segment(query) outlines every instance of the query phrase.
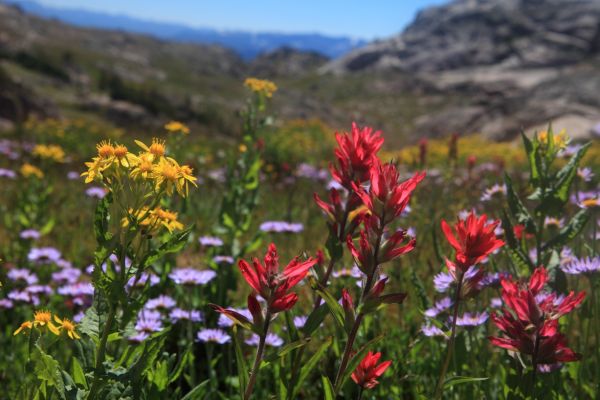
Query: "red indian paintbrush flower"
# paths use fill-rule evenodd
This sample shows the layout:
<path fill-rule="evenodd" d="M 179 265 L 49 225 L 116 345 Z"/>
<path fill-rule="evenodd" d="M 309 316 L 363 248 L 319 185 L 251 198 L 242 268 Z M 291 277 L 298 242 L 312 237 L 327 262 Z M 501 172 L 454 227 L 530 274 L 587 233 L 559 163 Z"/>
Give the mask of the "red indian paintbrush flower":
<path fill-rule="evenodd" d="M 579 360 L 581 356 L 568 347 L 566 337 L 559 332 L 558 319 L 572 310 L 582 302 L 585 296 L 584 292 L 577 294 L 571 292 L 566 297 L 558 296 L 554 293 L 546 293 L 542 291 L 548 279 L 546 268 L 540 267 L 535 270 L 526 286 L 521 285 L 508 277 L 501 280 L 502 288 L 502 297 L 505 304 L 502 315 L 492 314 L 492 320 L 505 337 L 488 337 L 493 345 L 531 356 L 532 363 L 536 368 L 540 365 L 574 361 Z"/>
<path fill-rule="evenodd" d="M 314 192 L 314 199 L 317 204 L 325 213 L 329 219 L 328 224 L 334 235 L 342 242 L 348 234 L 353 234 L 360 222 L 362 217 L 366 211 L 359 198 L 351 192 L 346 202 L 343 202 L 339 192 L 333 187 L 330 191 L 330 204 L 323 200 Z"/>
<path fill-rule="evenodd" d="M 369 170 L 377 158 L 377 153 L 380 149 L 384 141 L 380 131 L 373 132 L 373 128 L 367 127 L 359 128 L 357 124 L 353 122 L 352 127 L 351 134 L 346 133 L 342 134 L 336 133 L 336 140 L 339 146 L 335 151 L 335 156 L 337 160 L 337 165 L 330 168 L 333 178 L 347 189 L 352 191 L 352 183 L 355 182 L 361 183 L 369 179 Z"/>
<path fill-rule="evenodd" d="M 370 171 L 370 188 L 368 192 L 363 188 L 353 183 L 354 189 L 368 209 L 382 220 L 382 224 L 385 225 L 392 221 L 402 213 L 408 204 L 412 193 L 425 176 L 424 172 L 414 174 L 411 178 L 403 182 L 399 182 L 400 175 L 395 165 L 391 163 L 381 165 L 377 160 L 373 165 Z"/>
<path fill-rule="evenodd" d="M 382 362 L 378 366 L 377 364 L 381 356 L 381 352 L 373 353 L 369 351 L 353 372 L 351 376 L 352 380 L 358 385 L 364 388 L 369 389 L 373 388 L 379 383 L 377 380 L 385 371 L 390 366 L 392 362 L 391 360 Z"/>
<path fill-rule="evenodd" d="M 309 270 L 316 262 L 312 257 L 301 263 L 296 256 L 280 273 L 277 250 L 274 244 L 271 243 L 264 258 L 264 265 L 256 258 L 253 259 L 252 266 L 244 260 L 239 261 L 238 266 L 245 279 L 251 287 L 267 301 L 268 310 L 273 313 L 284 311 L 290 309 L 297 302 L 298 298 L 297 294 L 289 291 L 306 276 Z"/>
<path fill-rule="evenodd" d="M 400 230 L 389 236 L 381 231 L 380 220 L 374 215 L 363 217 L 363 228 L 360 232 L 359 247 L 356 247 L 350 235 L 347 238 L 347 246 L 358 265 L 359 269 L 367 275 L 373 274 L 378 265 L 388 262 L 400 256 L 413 250 L 416 244 L 416 240 L 412 238 L 405 242 L 408 237 L 406 231 Z M 377 253 L 377 259 L 374 258 Z"/>
<path fill-rule="evenodd" d="M 463 273 L 471 266 L 475 265 L 480 262 L 497 249 L 504 245 L 504 242 L 496 237 L 495 230 L 500 222 L 499 220 L 487 224 L 487 216 L 484 214 L 478 218 L 473 211 L 468 216 L 466 220 L 458 220 L 454 227 L 456 234 L 445 220 L 441 220 L 441 227 L 448 241 L 456 251 L 455 262 L 447 261 L 447 265 L 452 274 L 456 266 Z"/>

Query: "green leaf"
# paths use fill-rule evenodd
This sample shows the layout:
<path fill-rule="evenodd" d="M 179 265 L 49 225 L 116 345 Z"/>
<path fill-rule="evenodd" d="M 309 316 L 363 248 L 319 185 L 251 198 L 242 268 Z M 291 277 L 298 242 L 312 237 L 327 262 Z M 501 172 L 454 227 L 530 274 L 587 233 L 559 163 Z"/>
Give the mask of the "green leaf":
<path fill-rule="evenodd" d="M 548 242 L 544 244 L 543 249 L 546 250 L 553 248 L 562 247 L 579 235 L 590 218 L 590 213 L 588 209 L 582 209 L 570 220 L 568 224 L 561 228 L 557 235 L 550 239 Z"/>
<path fill-rule="evenodd" d="M 305 345 L 310 342 L 311 338 L 304 338 L 288 344 L 282 347 L 276 352 L 267 357 L 264 358 L 262 364 L 261 362 L 260 369 L 266 366 L 272 362 L 278 359 L 283 357 L 292 351 L 301 347 Z"/>
<path fill-rule="evenodd" d="M 334 320 L 339 327 L 343 329 L 344 327 L 344 312 L 342 307 L 332 295 L 321 285 L 317 282 L 315 278 L 311 276 L 309 279 L 311 286 L 323 299 L 328 307 L 330 312 L 334 318 Z"/>
<path fill-rule="evenodd" d="M 234 325 L 232 336 L 235 350 L 236 361 L 238 372 L 239 386 L 240 390 L 241 398 L 243 398 L 245 389 L 247 387 L 249 376 L 248 369 L 240 343 L 241 339 L 240 334 Z"/>
<path fill-rule="evenodd" d="M 324 400 L 335 400 L 335 391 L 331 382 L 327 376 L 322 376 L 322 380 L 324 395 Z"/>
<path fill-rule="evenodd" d="M 540 178 L 539 166 L 540 164 L 538 151 L 539 143 L 537 140 L 531 141 L 526 135 L 522 130 L 521 134 L 526 152 L 530 168 L 530 181 L 534 187 L 539 184 Z"/>
<path fill-rule="evenodd" d="M 167 241 L 162 244 L 158 249 L 153 249 L 144 260 L 143 265 L 147 267 L 153 264 L 159 260 L 167 254 L 172 253 L 178 252 L 184 247 L 187 242 L 189 235 L 194 226 L 193 225 L 181 232 L 172 234 Z"/>
<path fill-rule="evenodd" d="M 521 271 L 532 271 L 535 267 L 521 246 L 521 244 L 514 235 L 513 226 L 507 214 L 506 210 L 503 211 L 502 226 L 503 228 L 507 246 L 504 247 L 508 253 L 513 263 L 520 268 Z"/>
<path fill-rule="evenodd" d="M 330 308 L 324 303 L 319 306 L 310 313 L 302 329 L 305 336 L 310 336 L 322 323 Z"/>
<path fill-rule="evenodd" d="M 363 359 L 370 347 L 377 343 L 382 339 L 384 335 L 379 335 L 369 341 L 358 350 L 352 357 L 348 363 L 347 367 L 342 376 L 339 383 L 336 387 L 336 393 L 339 392 L 353 372 L 357 367 L 361 360 Z"/>
<path fill-rule="evenodd" d="M 318 363 L 327 350 L 331 345 L 333 341 L 333 337 L 328 337 L 319 347 L 317 350 L 310 358 L 301 368 L 299 376 L 295 385 L 293 393 L 291 398 L 297 398 L 297 394 L 301 387 L 303 383 L 312 371 L 314 371 Z"/>
<path fill-rule="evenodd" d="M 99 244 L 103 244 L 107 242 L 110 238 L 110 234 L 108 230 L 110 217 L 109 214 L 109 210 L 113 200 L 111 191 L 100 200 L 97 206 L 95 211 L 94 222 L 94 231 L 96 239 Z"/>
<path fill-rule="evenodd" d="M 474 377 L 458 376 L 454 376 L 446 379 L 444 383 L 444 388 L 450 387 L 455 385 L 467 383 L 471 383 L 483 381 L 484 381 L 490 378 L 486 377 Z"/>
<path fill-rule="evenodd" d="M 521 201 L 515 192 L 513 187 L 512 180 L 508 174 L 505 174 L 504 178 L 506 187 L 507 195 L 507 202 L 511 213 L 518 222 L 519 224 L 523 224 L 528 232 L 535 232 L 536 230 L 534 220 L 527 209 Z"/>
<path fill-rule="evenodd" d="M 65 386 L 61 372 L 62 370 L 59 363 L 51 356 L 47 354 L 36 344 L 33 357 L 34 363 L 34 371 L 38 379 L 44 382 L 55 389 L 61 399 L 66 400 L 65 391 Z"/>
<path fill-rule="evenodd" d="M 84 371 L 78 359 L 74 357 L 72 359 L 72 376 L 74 381 L 77 385 L 81 386 L 86 389 L 88 389 L 87 379 L 86 379 Z"/>
<path fill-rule="evenodd" d="M 195 387 L 182 398 L 181 400 L 197 400 L 204 399 L 206 394 L 206 390 L 210 380 L 208 379 L 199 384 Z"/>

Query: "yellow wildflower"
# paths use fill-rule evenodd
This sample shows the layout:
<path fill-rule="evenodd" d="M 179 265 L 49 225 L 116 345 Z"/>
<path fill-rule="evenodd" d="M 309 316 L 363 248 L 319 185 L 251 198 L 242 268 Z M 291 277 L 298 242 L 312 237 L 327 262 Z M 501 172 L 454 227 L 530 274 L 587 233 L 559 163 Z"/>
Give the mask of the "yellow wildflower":
<path fill-rule="evenodd" d="M 180 132 L 186 135 L 190 133 L 190 129 L 184 124 L 178 121 L 171 121 L 164 126 L 164 127 L 168 132 L 172 133 L 176 133 Z"/>
<path fill-rule="evenodd" d="M 192 184 L 197 187 L 196 182 L 197 178 L 191 174 L 193 174 L 193 169 L 187 165 L 183 165 L 178 168 L 179 175 L 178 190 L 182 196 L 186 197 L 189 193 L 188 186 L 188 182 Z M 185 196 L 184 196 L 182 192 L 185 192 Z"/>
<path fill-rule="evenodd" d="M 117 163 L 124 167 L 128 168 L 133 165 L 137 162 L 137 157 L 131 153 L 129 153 L 127 147 L 123 145 L 115 145 L 114 150 L 114 156 Z"/>
<path fill-rule="evenodd" d="M 91 162 L 85 162 L 85 164 L 88 169 L 88 171 L 82 173 L 81 176 L 85 177 L 85 183 L 89 183 L 93 181 L 97 178 L 102 179 L 103 177 L 103 173 L 111 164 L 110 159 L 103 159 L 100 157 L 94 157 Z"/>
<path fill-rule="evenodd" d="M 247 151 L 247 146 L 245 144 L 241 144 L 238 146 L 238 150 L 242 153 L 243 153 Z"/>
<path fill-rule="evenodd" d="M 180 181 L 181 176 L 180 172 L 180 168 L 176 162 L 176 161 L 170 158 L 162 158 L 158 164 L 154 165 L 151 177 L 155 180 L 155 190 L 157 191 L 164 185 L 165 190 L 168 195 L 172 195 L 174 187 L 181 194 Z"/>
<path fill-rule="evenodd" d="M 184 228 L 183 224 L 177 220 L 178 213 L 174 212 L 157 207 L 153 212 L 153 214 L 156 218 L 159 223 L 163 226 L 170 232 L 174 230 L 180 230 Z"/>
<path fill-rule="evenodd" d="M 36 145 L 33 150 L 32 154 L 40 158 L 52 160 L 56 162 L 65 162 L 65 152 L 60 146 L 56 145 Z"/>
<path fill-rule="evenodd" d="M 260 94 L 264 94 L 266 97 L 271 98 L 273 94 L 277 89 L 277 86 L 272 82 L 267 80 L 263 80 L 255 78 L 247 78 L 244 83 L 244 85 L 254 92 Z"/>
<path fill-rule="evenodd" d="M 65 332 L 69 338 L 74 339 L 72 340 L 79 339 L 80 339 L 80 337 L 76 331 L 75 328 L 76 328 L 76 324 L 75 324 L 67 318 L 61 319 L 58 316 L 54 315 L 54 319 L 56 323 L 60 324 L 59 328 L 59 331 Z"/>
<path fill-rule="evenodd" d="M 558 133 L 553 135 L 554 141 L 554 145 L 557 149 L 561 149 L 565 148 L 568 144 L 571 138 L 567 134 L 565 128 Z M 547 131 L 543 131 L 538 133 L 538 139 L 542 144 L 547 145 L 549 136 Z"/>
<path fill-rule="evenodd" d="M 113 145 L 108 141 L 101 141 L 96 147 L 98 151 L 98 156 L 103 159 L 106 159 L 111 157 L 114 156 L 115 149 Z"/>
<path fill-rule="evenodd" d="M 33 323 L 30 321 L 26 321 L 22 323 L 19 328 L 14 331 L 13 335 L 17 335 L 18 334 L 26 329 L 31 330 L 33 326 Z"/>
<path fill-rule="evenodd" d="M 59 335 L 58 329 L 52 322 L 52 316 L 51 312 L 44 310 L 39 310 L 34 313 L 33 327 L 39 326 L 43 327 L 47 327 L 54 335 Z"/>
<path fill-rule="evenodd" d="M 34 176 L 40 179 L 44 177 L 44 173 L 38 168 L 35 166 L 28 163 L 26 163 L 21 166 L 20 171 L 20 172 L 24 177 L 28 178 L 32 176 Z"/>
<path fill-rule="evenodd" d="M 136 162 L 132 164 L 134 167 L 131 171 L 130 176 L 135 179 L 139 177 L 146 179 L 152 171 L 153 167 L 153 162 L 154 156 L 150 153 L 142 153 L 136 158 Z"/>

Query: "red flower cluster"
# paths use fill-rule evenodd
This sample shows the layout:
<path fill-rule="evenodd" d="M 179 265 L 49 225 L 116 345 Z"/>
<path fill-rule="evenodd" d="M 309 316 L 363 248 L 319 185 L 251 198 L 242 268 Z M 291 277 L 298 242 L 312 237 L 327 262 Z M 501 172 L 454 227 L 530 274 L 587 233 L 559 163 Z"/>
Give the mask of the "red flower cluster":
<path fill-rule="evenodd" d="M 342 134 L 336 133 L 336 140 L 339 146 L 335 151 L 335 156 L 337 160 L 337 166 L 331 166 L 330 168 L 333 178 L 347 189 L 351 191 L 353 182 L 361 183 L 369 179 L 369 172 L 374 162 L 377 162 L 377 153 L 380 149 L 384 141 L 380 131 L 373 132 L 373 128 L 367 127 L 359 128 L 357 124 L 353 122 L 352 125 L 351 134 L 346 133 Z"/>
<path fill-rule="evenodd" d="M 501 280 L 502 288 L 502 297 L 506 306 L 501 316 L 493 314 L 492 319 L 497 327 L 503 332 L 506 337 L 489 337 L 490 341 L 497 346 L 531 356 L 535 368 L 541 364 L 552 364 L 579 360 L 581 356 L 568 347 L 566 337 L 559 332 L 558 319 L 571 311 L 583 301 L 586 293 L 582 292 L 577 294 L 570 292 L 566 297 L 560 297 L 553 293 L 543 293 L 542 290 L 549 278 L 545 267 L 539 267 L 533 273 L 526 287 L 522 287 L 510 277 Z"/>
<path fill-rule="evenodd" d="M 457 267 L 461 273 L 466 272 L 469 267 L 475 265 L 480 262 L 497 249 L 504 245 L 504 241 L 497 238 L 494 232 L 500 221 L 498 220 L 488 224 L 485 213 L 478 218 L 473 211 L 468 216 L 466 220 L 458 220 L 454 227 L 456 234 L 445 220 L 441 220 L 441 227 L 448 241 L 455 250 L 456 253 L 454 262 L 447 260 L 446 263 L 451 274 L 454 275 Z"/>
<path fill-rule="evenodd" d="M 253 259 L 252 266 L 244 260 L 239 261 L 238 266 L 242 274 L 249 285 L 266 300 L 270 311 L 274 313 L 284 311 L 290 309 L 297 302 L 298 298 L 297 294 L 293 292 L 289 293 L 290 290 L 305 277 L 309 270 L 316 262 L 312 257 L 301 263 L 296 256 L 280 273 L 278 256 L 276 246 L 271 242 L 264 258 L 264 265 L 256 258 Z"/>
<path fill-rule="evenodd" d="M 373 353 L 369 351 L 353 372 L 351 376 L 352 380 L 358 385 L 364 388 L 369 389 L 373 388 L 379 383 L 377 380 L 385 371 L 390 366 L 392 362 L 391 360 L 382 362 L 378 366 L 377 364 L 381 356 L 381 352 Z"/>
<path fill-rule="evenodd" d="M 381 224 L 385 225 L 399 216 L 404 210 L 408 204 L 412 193 L 425 176 L 424 172 L 416 173 L 413 177 L 401 183 L 399 172 L 394 164 L 390 163 L 383 165 L 376 161 L 370 171 L 370 188 L 368 193 L 364 188 L 353 185 L 355 191 L 372 214 L 377 216 L 381 220 Z"/>

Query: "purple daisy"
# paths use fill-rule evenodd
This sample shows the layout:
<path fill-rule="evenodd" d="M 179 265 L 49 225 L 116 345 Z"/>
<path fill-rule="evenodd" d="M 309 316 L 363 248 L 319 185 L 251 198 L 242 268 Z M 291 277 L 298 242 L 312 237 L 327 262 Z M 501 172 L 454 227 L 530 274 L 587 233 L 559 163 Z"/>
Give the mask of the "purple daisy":
<path fill-rule="evenodd" d="M 205 343 L 210 342 L 214 342 L 220 344 L 224 344 L 230 342 L 231 338 L 226 332 L 220 329 L 201 329 L 197 334 L 197 340 Z"/>
<path fill-rule="evenodd" d="M 436 302 L 434 306 L 434 307 L 428 309 L 424 312 L 425 316 L 432 318 L 435 317 L 444 311 L 452 307 L 453 303 L 452 299 L 449 297 L 444 297 Z"/>
<path fill-rule="evenodd" d="M 0 177 L 4 177 L 10 179 L 15 179 L 17 175 L 13 170 L 2 168 L 0 168 Z"/>
<path fill-rule="evenodd" d="M 160 282 L 160 278 L 152 273 L 142 272 L 140 276 L 133 276 L 129 279 L 127 283 L 127 287 L 132 288 L 134 287 L 141 288 L 145 287 L 148 282 L 150 286 L 154 286 Z"/>
<path fill-rule="evenodd" d="M 273 333 L 268 333 L 265 338 L 265 345 L 275 347 L 280 347 L 284 342 L 282 338 L 277 335 Z M 250 346 L 258 346 L 260 338 L 257 334 L 251 334 L 253 335 L 244 342 Z"/>
<path fill-rule="evenodd" d="M 308 317 L 306 316 L 295 316 L 293 319 L 293 323 L 296 328 L 300 329 L 304 327 L 308 319 Z"/>
<path fill-rule="evenodd" d="M 277 233 L 296 233 L 300 232 L 304 230 L 303 224 L 299 223 L 295 223 L 284 221 L 266 221 L 261 224 L 259 228 L 262 232 Z"/>
<path fill-rule="evenodd" d="M 22 231 L 21 231 L 19 235 L 20 238 L 26 240 L 38 240 L 41 236 L 40 232 L 34 229 L 27 229 Z"/>
<path fill-rule="evenodd" d="M 81 273 L 80 269 L 72 268 L 64 268 L 59 271 L 52 273 L 52 280 L 59 283 L 74 284 L 79 280 Z"/>
<path fill-rule="evenodd" d="M 224 243 L 220 238 L 211 236 L 203 236 L 198 239 L 198 240 L 201 245 L 207 247 L 216 247 L 223 246 Z"/>
<path fill-rule="evenodd" d="M 223 314 L 219 314 L 217 325 L 222 328 L 225 328 L 233 326 L 233 321 L 229 318 L 227 317 Z M 244 316 L 250 320 L 253 320 L 253 317 L 249 310 L 244 308 L 232 308 L 230 309 Z"/>
<path fill-rule="evenodd" d="M 213 262 L 215 262 L 217 264 L 222 264 L 220 263 L 227 264 L 233 264 L 235 260 L 234 259 L 233 257 L 224 255 L 218 255 L 214 257 L 213 258 Z"/>
<path fill-rule="evenodd" d="M 31 248 L 28 254 L 28 260 L 32 262 L 45 263 L 54 263 L 58 262 L 61 258 L 61 252 L 55 248 L 51 247 L 41 247 L 39 248 L 35 247 Z"/>
<path fill-rule="evenodd" d="M 141 310 L 138 314 L 138 318 L 135 325 L 135 330 L 138 332 L 142 332 L 149 333 L 162 331 L 163 327 L 160 313 L 156 311 L 152 310 Z"/>
<path fill-rule="evenodd" d="M 161 295 L 156 298 L 148 300 L 145 305 L 144 308 L 148 310 L 167 310 L 172 308 L 176 306 L 176 301 L 172 297 L 165 295 Z"/>
<path fill-rule="evenodd" d="M 560 268 L 566 273 L 573 275 L 586 274 L 590 274 L 600 272 L 600 257 L 597 256 L 592 258 L 588 257 L 579 259 L 580 258 L 576 258 L 568 264 Z"/>
<path fill-rule="evenodd" d="M 36 274 L 24 268 L 12 268 L 7 274 L 8 278 L 13 281 L 23 281 L 29 285 L 37 284 L 38 278 Z"/>
<path fill-rule="evenodd" d="M 106 196 L 107 192 L 104 188 L 96 186 L 92 186 L 94 187 L 89 187 L 85 192 L 88 197 L 94 198 L 101 199 Z"/>
<path fill-rule="evenodd" d="M 467 312 L 457 318 L 456 323 L 457 326 L 470 327 L 478 326 L 484 324 L 488 320 L 489 316 L 488 312 L 475 313 L 471 313 Z"/>
<path fill-rule="evenodd" d="M 212 280 L 216 277 L 216 272 L 212 270 L 199 270 L 191 268 L 179 268 L 172 271 L 169 276 L 176 284 L 187 285 L 202 285 L 206 284 Z"/>
<path fill-rule="evenodd" d="M 447 339 L 447 336 L 441 329 L 434 325 L 429 323 L 424 323 L 421 328 L 421 331 L 424 335 L 428 337 L 441 336 Z"/>
<path fill-rule="evenodd" d="M 169 318 L 173 324 L 180 321 L 202 322 L 204 319 L 202 312 L 197 310 L 184 310 L 180 308 L 175 308 L 169 313 Z"/>

